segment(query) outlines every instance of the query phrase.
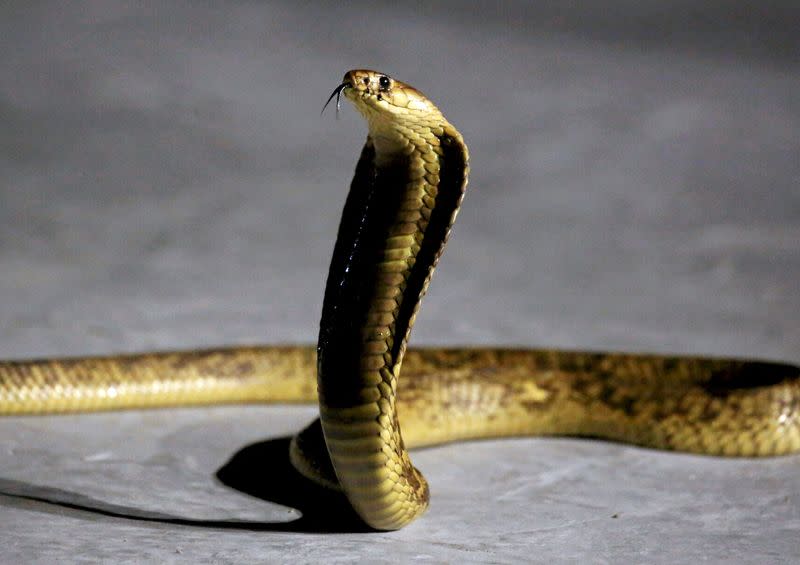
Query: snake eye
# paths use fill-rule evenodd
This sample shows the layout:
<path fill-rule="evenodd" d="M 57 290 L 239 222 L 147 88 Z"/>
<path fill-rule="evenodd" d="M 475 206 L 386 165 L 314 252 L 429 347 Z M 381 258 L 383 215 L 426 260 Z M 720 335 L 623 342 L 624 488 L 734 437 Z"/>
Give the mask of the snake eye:
<path fill-rule="evenodd" d="M 381 76 L 379 79 L 379 84 L 380 90 L 385 91 L 389 89 L 391 84 L 391 83 L 390 79 L 386 76 Z"/>

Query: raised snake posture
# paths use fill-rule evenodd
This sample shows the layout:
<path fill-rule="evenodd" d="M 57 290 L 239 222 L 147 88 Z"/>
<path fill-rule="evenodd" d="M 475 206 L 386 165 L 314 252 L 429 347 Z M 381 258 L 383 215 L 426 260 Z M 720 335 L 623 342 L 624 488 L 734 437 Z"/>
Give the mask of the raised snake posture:
<path fill-rule="evenodd" d="M 343 93 L 366 119 L 369 131 L 344 209 L 327 281 L 317 350 L 310 347 L 234 348 L 202 351 L 0 363 L 0 414 L 28 414 L 232 402 L 320 402 L 320 419 L 292 440 L 291 461 L 301 473 L 334 488 L 341 488 L 363 521 L 375 529 L 390 530 L 404 526 L 426 510 L 429 495 L 426 480 L 412 465 L 406 448 L 471 438 L 547 434 L 593 436 L 658 448 L 719 455 L 764 456 L 800 451 L 800 368 L 785 364 L 742 360 L 509 349 L 428 349 L 405 351 L 410 330 L 459 208 L 468 180 L 468 151 L 460 134 L 421 92 L 380 72 L 356 70 L 348 72 L 329 100 Z M 395 396 L 403 366 L 402 395 Z M 317 387 L 310 376 L 317 371 Z"/>

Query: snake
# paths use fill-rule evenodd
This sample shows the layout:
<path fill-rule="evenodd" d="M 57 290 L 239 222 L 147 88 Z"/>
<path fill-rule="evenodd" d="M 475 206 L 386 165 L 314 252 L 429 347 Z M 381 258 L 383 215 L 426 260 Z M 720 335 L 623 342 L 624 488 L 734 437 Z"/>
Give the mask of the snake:
<path fill-rule="evenodd" d="M 495 347 L 407 348 L 410 332 L 464 197 L 469 171 L 469 152 L 460 133 L 422 92 L 382 72 L 352 69 L 327 100 L 344 96 L 366 120 L 368 132 L 344 206 L 327 278 L 317 346 L 292 345 L 239 347 L 72 358 L 8 360 L 0 363 L 0 414 L 39 414 L 220 403 L 276 402 L 319 403 L 320 417 L 292 439 L 289 456 L 297 471 L 315 481 L 343 492 L 362 521 L 375 530 L 397 530 L 419 517 L 430 504 L 428 482 L 412 463 L 408 449 L 470 439 L 536 435 L 583 436 L 698 454 L 755 457 L 787 454 L 800 451 L 800 368 L 792 364 L 759 360 Z"/>

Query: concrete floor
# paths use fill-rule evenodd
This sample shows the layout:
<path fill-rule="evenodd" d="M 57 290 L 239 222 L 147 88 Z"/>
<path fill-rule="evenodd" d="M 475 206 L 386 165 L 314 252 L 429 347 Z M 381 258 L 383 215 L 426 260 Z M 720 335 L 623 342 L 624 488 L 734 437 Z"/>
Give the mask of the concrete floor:
<path fill-rule="evenodd" d="M 317 112 L 346 69 L 377 67 L 417 86 L 436 101 L 470 144 L 473 172 L 466 204 L 415 328 L 414 344 L 510 344 L 745 356 L 800 363 L 800 50 L 795 35 L 800 13 L 791 3 L 643 3 L 615 0 L 582 11 L 543 3 L 511 3 L 491 13 L 439 4 L 348 3 L 332 7 L 322 3 L 174 3 L 162 10 L 121 2 L 87 3 L 78 8 L 53 1 L 0 9 L 0 358 L 19 358 L 253 343 L 314 341 L 324 280 L 340 209 L 365 130 L 359 118 L 346 106 L 339 120 Z M 662 563 L 689 562 L 790 563 L 800 561 L 800 458 L 721 460 L 569 439 L 525 439 L 446 446 L 413 454 L 432 485 L 433 506 L 423 520 L 390 535 L 354 532 L 340 501 L 299 484 L 286 466 L 286 439 L 313 417 L 313 407 L 249 406 L 0 420 L 0 563 L 113 562 L 531 562 Z"/>

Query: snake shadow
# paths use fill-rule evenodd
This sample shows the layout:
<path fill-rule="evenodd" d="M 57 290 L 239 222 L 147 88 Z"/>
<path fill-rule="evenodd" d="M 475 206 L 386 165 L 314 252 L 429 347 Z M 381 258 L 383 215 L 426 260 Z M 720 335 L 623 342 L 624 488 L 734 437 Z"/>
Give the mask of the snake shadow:
<path fill-rule="evenodd" d="M 301 518 L 287 522 L 268 522 L 264 521 L 195 519 L 101 501 L 72 491 L 0 477 L 0 506 L 15 507 L 62 516 L 66 514 L 79 519 L 95 520 L 99 517 L 114 518 L 130 521 L 222 530 L 265 532 L 323 533 L 324 534 L 373 532 L 358 517 L 343 494 L 326 489 L 300 475 L 291 464 L 289 458 L 290 437 L 282 437 L 248 445 L 237 452 L 214 475 L 227 488 L 270 502 L 291 507 L 301 512 Z"/>
<path fill-rule="evenodd" d="M 291 507 L 301 512 L 302 516 L 298 520 L 280 525 L 280 530 L 310 533 L 349 533 L 374 531 L 362 522 L 343 494 L 323 487 L 301 475 L 290 462 L 289 455 L 290 437 L 282 437 L 248 445 L 235 453 L 227 463 L 217 471 L 216 478 L 224 485 L 234 490 L 265 501 Z"/>

